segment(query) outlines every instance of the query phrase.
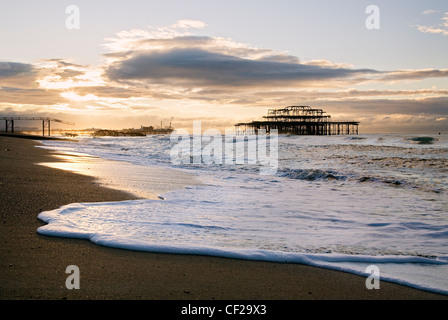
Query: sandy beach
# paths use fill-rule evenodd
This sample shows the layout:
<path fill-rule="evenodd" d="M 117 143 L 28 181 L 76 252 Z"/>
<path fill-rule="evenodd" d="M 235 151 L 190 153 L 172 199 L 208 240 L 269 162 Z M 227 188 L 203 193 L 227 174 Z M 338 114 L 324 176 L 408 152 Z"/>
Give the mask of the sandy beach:
<path fill-rule="evenodd" d="M 123 191 L 106 188 L 92 177 L 39 165 L 35 163 L 64 161 L 53 156 L 51 151 L 35 147 L 39 141 L 1 136 L 0 141 L 0 204 L 0 300 L 58 300 L 62 299 L 85 300 L 222 300 L 248 299 L 279 300 L 326 300 L 331 299 L 346 300 L 382 300 L 397 299 L 402 300 L 447 299 L 448 297 L 383 281 L 379 290 L 368 290 L 365 285 L 366 278 L 351 274 L 303 265 L 248 261 L 200 256 L 151 253 L 123 250 L 99 246 L 85 240 L 58 238 L 39 235 L 36 231 L 44 223 L 37 219 L 39 212 L 55 209 L 70 203 L 81 202 L 116 201 L 135 199 L 135 195 Z M 65 283 L 68 276 L 65 272 L 68 265 L 77 265 L 80 271 L 80 289 L 67 290 Z"/>

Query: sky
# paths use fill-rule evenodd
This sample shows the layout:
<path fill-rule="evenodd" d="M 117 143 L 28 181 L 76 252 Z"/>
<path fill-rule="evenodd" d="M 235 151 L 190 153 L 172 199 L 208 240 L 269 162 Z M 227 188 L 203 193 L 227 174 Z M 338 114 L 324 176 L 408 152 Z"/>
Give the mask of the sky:
<path fill-rule="evenodd" d="M 359 120 L 361 133 L 448 133 L 448 2 L 444 0 L 395 0 L 391 1 L 333 0 L 302 1 L 296 0 L 257 1 L 253 0 L 149 1 L 129 0 L 125 1 L 41 0 L 37 1 L 1 0 L 0 9 L 0 116 L 47 116 L 76 123 L 78 129 L 94 127 L 117 129 L 172 123 L 174 128 L 190 128 L 194 120 L 201 120 L 203 129 L 232 127 L 235 123 L 261 119 L 268 109 L 297 105 L 306 105 L 325 110 L 335 120 Z"/>

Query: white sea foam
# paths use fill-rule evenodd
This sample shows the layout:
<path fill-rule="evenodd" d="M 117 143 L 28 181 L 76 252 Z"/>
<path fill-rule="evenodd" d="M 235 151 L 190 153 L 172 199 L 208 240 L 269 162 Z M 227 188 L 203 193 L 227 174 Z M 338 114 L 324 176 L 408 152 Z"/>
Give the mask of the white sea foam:
<path fill-rule="evenodd" d="M 41 234 L 89 239 L 97 244 L 134 250 L 209 255 L 246 259 L 309 264 L 365 275 L 365 268 L 373 263 L 381 270 L 381 278 L 423 289 L 448 294 L 448 234 L 447 165 L 448 153 L 446 136 L 436 137 L 431 144 L 419 144 L 408 138 L 419 136 L 381 135 L 368 135 L 356 138 L 348 137 L 293 137 L 281 136 L 279 140 L 279 170 L 275 176 L 260 176 L 256 166 L 234 165 L 209 166 L 205 165 L 174 166 L 169 162 L 170 141 L 168 136 L 152 136 L 145 138 L 86 138 L 77 144 L 49 141 L 47 147 L 87 153 L 110 159 L 125 160 L 144 166 L 164 166 L 194 173 L 203 184 L 161 194 L 159 200 L 142 200 L 117 202 L 72 204 L 50 212 L 42 212 L 38 217 L 48 223 L 37 230 Z"/>

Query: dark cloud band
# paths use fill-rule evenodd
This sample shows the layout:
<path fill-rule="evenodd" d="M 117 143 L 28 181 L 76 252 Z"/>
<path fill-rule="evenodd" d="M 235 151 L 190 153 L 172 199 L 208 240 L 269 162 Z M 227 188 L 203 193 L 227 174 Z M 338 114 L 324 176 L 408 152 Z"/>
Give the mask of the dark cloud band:
<path fill-rule="evenodd" d="M 30 64 L 21 63 L 15 62 L 0 62 L 0 78 L 5 78 L 14 77 L 20 75 L 33 73 L 34 71 L 33 66 Z"/>
<path fill-rule="evenodd" d="M 264 60 L 252 60 L 229 55 L 212 52 L 200 49 L 173 49 L 165 51 L 153 51 L 143 52 L 118 62 L 113 63 L 106 71 L 107 76 L 113 81 L 142 80 L 151 83 L 159 83 L 164 84 L 168 83 L 206 86 L 238 86 L 293 85 L 301 82 L 312 81 L 324 81 L 345 78 L 359 77 L 368 74 L 377 74 L 378 71 L 367 69 L 353 69 L 326 67 L 296 63 Z"/>

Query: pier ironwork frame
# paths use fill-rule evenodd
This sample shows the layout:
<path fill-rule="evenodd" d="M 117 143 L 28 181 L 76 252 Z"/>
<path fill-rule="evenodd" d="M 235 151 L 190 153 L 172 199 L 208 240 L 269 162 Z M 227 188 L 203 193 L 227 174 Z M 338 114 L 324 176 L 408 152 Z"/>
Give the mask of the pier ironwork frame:
<path fill-rule="evenodd" d="M 281 109 L 269 109 L 267 115 L 263 116 L 263 120 L 257 121 L 239 123 L 235 124 L 235 131 L 239 134 L 253 133 L 257 134 L 261 129 L 268 133 L 273 129 L 277 129 L 279 134 L 310 135 L 358 135 L 359 121 L 332 121 L 331 116 L 321 109 L 317 109 L 306 106 L 289 106 Z"/>
<path fill-rule="evenodd" d="M 7 132 L 11 131 L 11 133 L 14 133 L 14 127 L 15 121 L 27 120 L 42 121 L 42 136 L 45 136 L 45 129 L 47 129 L 48 135 L 49 137 L 51 134 L 51 127 L 50 123 L 53 122 L 51 121 L 70 125 L 74 125 L 74 123 L 61 120 L 53 118 L 45 117 L 0 117 L 0 121 L 3 120 L 5 121 L 5 131 Z"/>

